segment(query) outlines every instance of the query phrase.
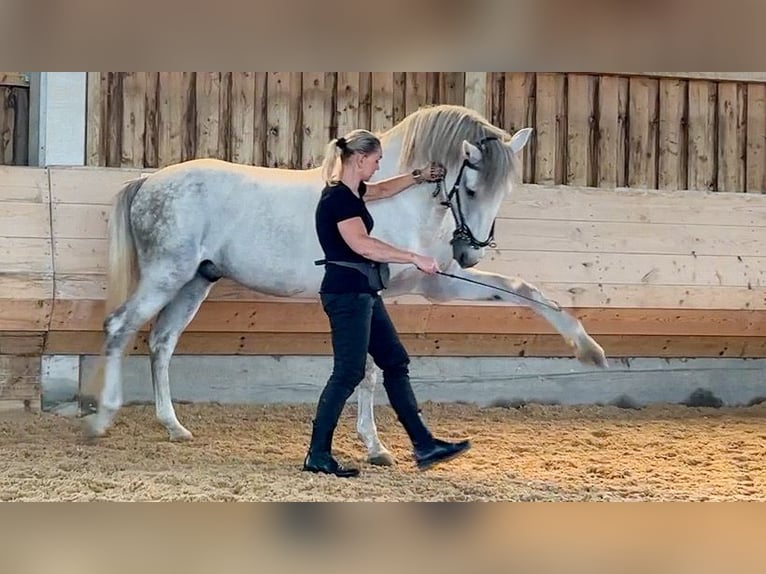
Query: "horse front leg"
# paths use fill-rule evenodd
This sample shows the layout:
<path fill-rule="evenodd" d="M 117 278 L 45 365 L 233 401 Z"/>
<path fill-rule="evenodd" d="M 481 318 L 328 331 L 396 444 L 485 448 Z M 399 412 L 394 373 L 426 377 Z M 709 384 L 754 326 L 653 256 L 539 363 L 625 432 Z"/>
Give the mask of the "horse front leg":
<path fill-rule="evenodd" d="M 608 364 L 603 349 L 586 331 L 580 321 L 565 311 L 554 301 L 549 299 L 536 287 L 520 278 L 503 276 L 499 274 L 461 268 L 454 261 L 445 273 L 501 288 L 503 291 L 468 282 L 452 277 L 437 275 L 425 277 L 423 295 L 432 301 L 441 302 L 455 300 L 507 301 L 524 305 L 530 308 L 552 325 L 556 330 L 574 350 L 576 358 L 585 364 L 589 364 L 608 369 Z"/>
<path fill-rule="evenodd" d="M 380 441 L 374 418 L 374 392 L 377 380 L 378 369 L 368 355 L 364 378 L 357 388 L 358 402 L 357 434 L 363 442 L 368 452 L 368 463 L 379 466 L 392 466 L 394 462 L 393 456 Z"/>

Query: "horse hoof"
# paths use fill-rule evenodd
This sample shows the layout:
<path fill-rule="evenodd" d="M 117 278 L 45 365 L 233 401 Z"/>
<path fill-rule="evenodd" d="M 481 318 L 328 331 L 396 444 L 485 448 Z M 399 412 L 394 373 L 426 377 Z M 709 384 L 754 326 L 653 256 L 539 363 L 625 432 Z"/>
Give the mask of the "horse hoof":
<path fill-rule="evenodd" d="M 395 462 L 393 457 L 391 453 L 387 452 L 382 452 L 375 455 L 371 455 L 368 459 L 369 463 L 375 466 L 394 466 Z"/>
<path fill-rule="evenodd" d="M 87 439 L 92 440 L 105 436 L 106 430 L 103 426 L 99 424 L 97 415 L 93 414 L 83 417 L 83 433 Z"/>
<path fill-rule="evenodd" d="M 187 442 L 193 440 L 193 434 L 185 428 L 181 427 L 181 428 L 169 431 L 169 437 L 171 442 Z"/>

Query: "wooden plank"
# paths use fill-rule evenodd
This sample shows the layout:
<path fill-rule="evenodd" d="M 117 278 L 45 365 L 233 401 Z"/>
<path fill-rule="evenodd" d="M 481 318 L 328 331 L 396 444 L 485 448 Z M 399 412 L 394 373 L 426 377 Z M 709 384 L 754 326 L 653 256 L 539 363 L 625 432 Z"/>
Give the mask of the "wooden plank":
<path fill-rule="evenodd" d="M 535 160 L 535 182 L 546 184 L 565 184 L 566 160 L 566 75 L 557 73 L 538 73 L 536 81 L 536 138 L 537 144 Z"/>
<path fill-rule="evenodd" d="M 232 72 L 220 72 L 220 86 L 218 112 L 219 113 L 218 142 L 216 157 L 226 161 L 231 161 L 231 145 L 232 141 L 231 130 L 232 117 L 231 116 L 231 100 L 232 78 Z"/>
<path fill-rule="evenodd" d="M 46 238 L 50 236 L 50 209 L 47 203 L 30 203 L 18 201 L 0 202 L 0 236 L 20 238 Z"/>
<path fill-rule="evenodd" d="M 656 223 L 674 223 L 688 225 L 725 225 L 763 228 L 766 224 L 766 204 L 760 195 L 718 193 L 687 191 L 681 194 L 667 191 L 624 189 L 611 191 L 590 188 L 520 185 L 515 189 L 511 198 L 500 205 L 499 217 L 521 219 L 572 220 Z"/>
<path fill-rule="evenodd" d="M 716 122 L 717 117 L 716 94 L 716 85 L 710 82 L 702 81 L 689 81 L 689 133 L 688 188 L 696 190 L 716 190 L 717 181 Z"/>
<path fill-rule="evenodd" d="M 662 79 L 659 84 L 660 98 L 659 114 L 658 179 L 658 189 L 681 190 L 687 189 L 688 132 L 687 128 L 688 118 L 687 105 L 688 101 L 687 82 L 679 79 Z"/>
<path fill-rule="evenodd" d="M 371 131 L 374 133 L 381 133 L 393 127 L 394 89 L 394 80 L 393 73 L 389 72 L 373 72 L 371 79 L 372 83 L 371 95 L 372 93 L 371 106 Z"/>
<path fill-rule="evenodd" d="M 0 259 L 2 263 L 2 273 L 53 273 L 51 258 L 51 241 L 46 238 L 32 238 L 4 237 L 0 236 Z"/>
<path fill-rule="evenodd" d="M 628 79 L 608 76 L 601 76 L 599 80 L 598 92 L 597 135 L 597 154 L 598 158 L 597 173 L 597 186 L 607 188 L 622 187 L 626 185 L 627 181 L 628 90 L 629 86 Z"/>
<path fill-rule="evenodd" d="M 256 72 L 234 72 L 232 76 L 231 104 L 232 154 L 232 162 L 248 165 L 255 165 L 256 143 L 255 137 L 256 109 Z"/>
<path fill-rule="evenodd" d="M 0 72 L 0 86 L 6 86 L 10 87 L 14 86 L 21 87 L 29 87 L 30 84 L 28 75 L 20 72 Z"/>
<path fill-rule="evenodd" d="M 657 154 L 658 132 L 658 80 L 649 78 L 630 78 L 629 91 L 629 130 L 628 187 L 657 188 Z"/>
<path fill-rule="evenodd" d="M 171 72 L 159 72 L 159 78 L 158 113 L 159 117 L 158 128 L 158 167 L 173 164 L 193 157 L 193 139 L 188 138 L 186 126 L 186 118 L 194 104 L 192 99 L 195 82 L 193 73 Z"/>
<path fill-rule="evenodd" d="M 18 356 L 0 355 L 0 400 L 4 401 L 13 400 L 39 400 L 41 388 L 40 383 L 41 358 L 33 356 Z"/>
<path fill-rule="evenodd" d="M 196 149 L 195 158 L 218 158 L 223 156 L 219 147 L 219 132 L 222 128 L 221 121 L 221 97 L 222 89 L 220 72 L 196 72 Z"/>
<path fill-rule="evenodd" d="M 536 73 L 506 72 L 505 76 L 503 109 L 503 123 L 499 124 L 507 131 L 512 134 L 523 128 L 535 126 L 536 99 Z M 533 130 L 531 139 L 523 151 L 523 181 L 530 184 L 534 179 L 535 151 L 537 147 L 537 141 L 536 130 Z"/>
<path fill-rule="evenodd" d="M 725 82 L 718 85 L 718 140 L 717 144 L 718 158 L 718 173 L 717 190 L 732 192 L 745 192 L 746 129 L 745 85 L 741 84 Z"/>
<path fill-rule="evenodd" d="M 442 72 L 439 84 L 440 94 L 439 99 L 440 103 L 444 104 L 465 105 L 465 72 Z"/>
<path fill-rule="evenodd" d="M 394 72 L 393 93 L 393 103 L 392 124 L 394 125 L 402 121 L 406 115 L 406 72 Z"/>
<path fill-rule="evenodd" d="M 301 90 L 301 74 L 296 72 L 269 72 L 268 81 L 268 96 L 267 119 L 268 128 L 267 149 L 267 165 L 273 167 L 294 168 L 300 165 L 300 131 L 298 121 L 300 112 Z"/>
<path fill-rule="evenodd" d="M 328 109 L 327 104 L 332 95 L 327 93 L 326 76 L 325 72 L 304 72 L 303 77 L 302 116 L 303 120 L 302 139 L 302 153 L 301 168 L 308 169 L 319 166 L 324 156 L 324 150 L 330 138 L 331 117 L 327 115 Z"/>
<path fill-rule="evenodd" d="M 766 86 L 759 84 L 751 84 L 747 86 L 746 157 L 747 174 L 746 181 L 746 192 L 766 193 Z"/>
<path fill-rule="evenodd" d="M 59 204 L 88 204 L 110 206 L 115 196 L 127 181 L 138 177 L 143 173 L 148 173 L 154 170 L 143 170 L 139 168 L 104 168 L 96 169 L 88 167 L 55 167 L 49 168 L 50 176 L 50 192 L 54 213 Z"/>
<path fill-rule="evenodd" d="M 426 104 L 427 100 L 426 90 L 427 78 L 427 73 L 423 72 L 406 72 L 405 83 L 406 83 L 405 106 L 405 112 L 407 116 Z"/>
<path fill-rule="evenodd" d="M 5 299 L 0 299 L 0 331 L 42 331 L 47 330 L 51 316 L 52 308 L 52 304 L 51 300 L 27 299 L 22 299 L 18 298 L 9 300 Z"/>
<path fill-rule="evenodd" d="M 713 80 L 743 82 L 752 82 L 757 83 L 766 82 L 766 73 L 762 72 L 598 72 L 602 74 L 615 73 L 622 75 L 638 75 L 668 78 L 680 78 L 702 80 Z"/>
<path fill-rule="evenodd" d="M 359 73 L 359 108 L 358 123 L 357 127 L 370 130 L 372 123 L 372 74 L 368 72 Z"/>
<path fill-rule="evenodd" d="M 49 202 L 48 183 L 48 168 L 13 166 L 0 166 L 0 203 L 12 202 L 14 201 L 36 203 L 45 203 Z"/>
<path fill-rule="evenodd" d="M 703 309 L 597 308 L 570 308 L 569 312 L 580 320 L 592 335 L 645 335 L 766 337 L 766 310 Z M 556 334 L 552 327 L 528 308 L 508 305 L 474 304 L 469 305 L 391 304 L 387 308 L 400 333 Z M 330 329 L 319 302 L 292 302 L 270 301 L 248 302 L 206 301 L 187 329 L 191 332 L 327 333 Z M 103 300 L 56 301 L 50 325 L 52 331 L 99 331 L 103 318 Z"/>
<path fill-rule="evenodd" d="M 496 251 L 488 255 L 482 263 L 481 268 L 490 271 L 526 268 L 533 272 L 524 278 L 536 285 L 545 282 L 570 282 L 576 284 L 626 284 L 656 284 L 685 286 L 690 285 L 758 287 L 766 285 L 766 258 L 760 257 L 675 255 L 646 254 L 595 253 L 530 251 L 522 252 L 508 249 Z"/>
<path fill-rule="evenodd" d="M 596 171 L 597 158 L 596 135 L 596 96 L 598 85 L 598 80 L 596 76 L 577 74 L 568 74 L 567 111 L 567 150 L 566 154 L 567 166 L 566 183 L 570 185 L 595 186 L 597 182 Z"/>
<path fill-rule="evenodd" d="M 464 96 L 465 106 L 476 111 L 484 117 L 489 117 L 488 102 L 488 72 L 465 72 L 465 91 Z"/>
<path fill-rule="evenodd" d="M 512 72 L 489 72 L 489 121 L 496 126 L 503 126 L 505 122 L 505 85 L 507 76 Z"/>
<path fill-rule="evenodd" d="M 60 239 L 56 238 L 53 243 L 54 255 L 54 262 L 56 274 L 103 274 L 107 272 L 108 252 L 108 245 L 106 239 L 94 239 L 86 238 L 78 239 L 72 238 Z"/>
<path fill-rule="evenodd" d="M 12 89 L 7 87 L 0 86 L 0 165 L 13 165 L 14 147 L 14 134 L 16 130 L 15 124 L 16 116 L 14 108 L 12 104 Z"/>
<path fill-rule="evenodd" d="M 11 355 L 18 356 L 41 355 L 43 351 L 45 340 L 45 334 L 40 332 L 0 332 L 0 355 Z"/>
<path fill-rule="evenodd" d="M 339 137 L 344 135 L 360 126 L 359 115 L 359 92 L 360 72 L 339 72 L 337 83 L 336 113 L 337 133 Z"/>
<path fill-rule="evenodd" d="M 106 152 L 107 104 L 108 74 L 103 72 L 87 72 L 86 150 L 86 164 L 90 166 L 106 166 Z"/>
<path fill-rule="evenodd" d="M 425 334 L 402 334 L 401 339 L 411 356 L 459 356 L 472 357 L 487 356 L 572 357 L 572 350 L 560 336 L 553 335 L 476 334 L 429 333 Z M 753 358 L 766 356 L 766 337 L 728 337 L 708 336 L 704 337 L 605 335 L 598 338 L 610 358 L 647 356 L 652 357 L 730 357 Z M 329 335 L 320 333 L 304 334 L 264 333 L 220 333 L 186 332 L 181 336 L 175 355 L 233 355 L 246 356 L 269 355 L 297 355 L 326 356 L 332 353 Z M 45 354 L 80 354 L 91 355 L 100 353 L 103 339 L 102 333 L 89 331 L 78 333 L 78 337 L 72 337 L 71 333 L 54 331 L 48 335 Z M 142 333 L 131 350 L 131 355 L 148 355 L 147 335 Z"/>
<path fill-rule="evenodd" d="M 13 146 L 14 150 L 12 162 L 13 165 L 22 166 L 29 165 L 30 105 L 30 90 L 25 87 L 16 87 L 11 89 L 13 99 L 15 108 L 15 126 Z"/>
<path fill-rule="evenodd" d="M 52 213 L 53 217 L 52 231 L 54 240 L 75 239 L 83 238 L 105 240 L 107 236 L 107 223 L 111 207 L 107 205 L 73 204 L 58 203 L 53 205 Z"/>
<path fill-rule="evenodd" d="M 121 135 L 121 166 L 142 167 L 144 163 L 145 106 L 146 102 L 146 72 L 124 72 L 122 80 L 122 120 L 123 124 Z"/>
<path fill-rule="evenodd" d="M 106 145 L 106 166 L 117 167 L 122 165 L 122 140 L 123 118 L 123 73 L 119 72 L 107 72 L 106 86 L 107 100 L 107 122 Z"/>
<path fill-rule="evenodd" d="M 607 307 L 709 309 L 766 309 L 766 293 L 761 289 L 742 287 L 710 286 L 683 286 L 647 284 L 589 284 L 548 281 L 537 285 L 548 297 L 567 307 Z M 106 291 L 105 275 L 93 274 L 57 274 L 55 293 L 56 299 L 85 299 L 104 300 Z M 260 294 L 223 279 L 213 290 L 209 298 L 210 301 L 273 301 L 277 298 Z M 534 261 L 528 261 L 524 268 L 502 269 L 507 275 L 524 277 L 535 270 Z M 415 297 L 404 296 L 387 300 L 392 304 L 409 304 L 423 301 Z M 296 300 L 281 300 L 289 304 Z"/>
<path fill-rule="evenodd" d="M 0 299 L 13 299 L 17 298 L 43 300 L 51 298 L 53 291 L 53 276 L 52 272 L 29 273 L 27 272 L 15 273 L 4 271 L 0 274 Z"/>
<path fill-rule="evenodd" d="M 144 158 L 141 167 L 147 167 L 156 168 L 159 164 L 159 72 L 146 72 L 145 120 L 144 137 Z"/>
<path fill-rule="evenodd" d="M 573 213 L 573 220 L 519 219 L 497 218 L 495 234 L 500 239 L 498 249 L 511 248 L 518 251 L 539 250 L 565 252 L 641 254 L 744 256 L 766 256 L 766 245 L 763 241 L 764 229 L 744 226 L 706 225 L 693 225 L 639 222 L 581 221 L 577 213 Z"/>

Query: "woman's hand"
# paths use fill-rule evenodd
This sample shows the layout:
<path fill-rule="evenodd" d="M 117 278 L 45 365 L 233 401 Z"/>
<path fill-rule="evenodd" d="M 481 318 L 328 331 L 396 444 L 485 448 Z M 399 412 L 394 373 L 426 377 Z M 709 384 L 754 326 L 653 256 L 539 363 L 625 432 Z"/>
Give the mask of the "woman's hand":
<path fill-rule="evenodd" d="M 440 269 L 438 264 L 434 257 L 419 255 L 415 255 L 414 259 L 414 263 L 419 270 L 428 274 L 434 274 L 441 270 Z"/>
<path fill-rule="evenodd" d="M 441 164 L 437 162 L 430 162 L 425 168 L 414 170 L 412 174 L 417 184 L 420 184 L 426 182 L 435 182 L 440 181 L 446 176 L 446 168 Z"/>

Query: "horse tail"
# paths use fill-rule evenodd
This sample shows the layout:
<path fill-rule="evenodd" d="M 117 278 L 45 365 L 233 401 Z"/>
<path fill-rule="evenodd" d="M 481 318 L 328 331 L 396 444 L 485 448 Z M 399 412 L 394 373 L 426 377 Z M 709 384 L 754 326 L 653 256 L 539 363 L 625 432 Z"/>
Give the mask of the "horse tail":
<path fill-rule="evenodd" d="M 127 182 L 117 194 L 110 215 L 108 229 L 107 294 L 105 318 L 127 299 L 136 284 L 139 275 L 135 245 L 130 220 L 130 207 L 136 193 L 144 183 L 146 176 Z M 105 369 L 105 357 L 102 349 L 91 372 L 81 383 L 79 395 L 80 406 L 85 412 L 94 411 L 103 388 Z"/>
<path fill-rule="evenodd" d="M 139 274 L 136 251 L 130 220 L 130 209 L 134 196 L 146 180 L 146 176 L 127 182 L 117 195 L 109 221 L 108 232 L 108 257 L 106 315 L 113 311 L 126 300 L 136 284 Z"/>

